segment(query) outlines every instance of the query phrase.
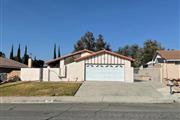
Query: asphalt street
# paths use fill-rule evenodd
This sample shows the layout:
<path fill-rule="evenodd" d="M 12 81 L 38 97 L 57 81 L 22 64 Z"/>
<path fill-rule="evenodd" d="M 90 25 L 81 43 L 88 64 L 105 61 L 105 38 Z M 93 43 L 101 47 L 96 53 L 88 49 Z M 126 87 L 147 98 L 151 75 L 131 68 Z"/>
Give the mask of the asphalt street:
<path fill-rule="evenodd" d="M 180 104 L 175 103 L 173 104 L 110 104 L 100 103 L 102 104 L 96 103 L 77 104 L 63 103 L 53 103 L 51 104 L 0 104 L 0 120 L 180 120 Z"/>

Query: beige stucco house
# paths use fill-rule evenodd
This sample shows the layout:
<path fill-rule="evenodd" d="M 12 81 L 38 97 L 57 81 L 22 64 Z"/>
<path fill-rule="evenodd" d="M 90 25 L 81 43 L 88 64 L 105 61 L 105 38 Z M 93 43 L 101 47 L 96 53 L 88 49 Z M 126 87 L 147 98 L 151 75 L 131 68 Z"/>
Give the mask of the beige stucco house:
<path fill-rule="evenodd" d="M 131 62 L 134 61 L 132 58 L 117 54 L 118 53 L 110 52 L 112 51 L 102 50 L 97 52 L 93 52 L 88 50 L 83 50 L 70 54 L 64 56 L 47 62 L 48 67 L 50 70 L 54 68 L 59 68 L 58 75 L 60 80 L 65 81 L 114 81 L 133 82 L 134 80 L 133 73 L 133 69 L 131 66 Z M 49 73 L 43 73 L 43 78 L 45 81 L 51 78 L 48 76 L 44 76 L 48 74 Z M 56 81 L 60 81 L 57 78 Z"/>
<path fill-rule="evenodd" d="M 158 67 L 162 68 L 162 74 L 164 80 L 164 78 L 175 79 L 179 79 L 180 77 L 180 50 L 170 50 L 172 51 L 164 50 L 160 50 L 158 51 L 157 51 L 153 58 L 152 62 L 154 67 Z"/>

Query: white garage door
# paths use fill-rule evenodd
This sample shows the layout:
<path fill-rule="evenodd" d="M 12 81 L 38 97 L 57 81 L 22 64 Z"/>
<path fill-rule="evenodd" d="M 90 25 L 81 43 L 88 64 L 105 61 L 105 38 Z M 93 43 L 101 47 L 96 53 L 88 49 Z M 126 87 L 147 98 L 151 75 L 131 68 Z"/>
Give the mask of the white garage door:
<path fill-rule="evenodd" d="M 86 72 L 85 77 L 87 81 L 124 81 L 124 65 L 102 65 L 90 64 L 86 64 Z"/>

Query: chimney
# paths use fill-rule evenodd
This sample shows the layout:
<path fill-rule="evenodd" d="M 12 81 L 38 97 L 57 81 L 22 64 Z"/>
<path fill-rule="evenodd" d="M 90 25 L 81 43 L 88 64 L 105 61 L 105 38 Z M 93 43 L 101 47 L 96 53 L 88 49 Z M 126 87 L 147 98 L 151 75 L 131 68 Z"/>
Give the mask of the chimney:
<path fill-rule="evenodd" d="M 31 68 L 32 68 L 32 61 L 31 57 L 29 57 L 28 62 L 28 67 Z"/>

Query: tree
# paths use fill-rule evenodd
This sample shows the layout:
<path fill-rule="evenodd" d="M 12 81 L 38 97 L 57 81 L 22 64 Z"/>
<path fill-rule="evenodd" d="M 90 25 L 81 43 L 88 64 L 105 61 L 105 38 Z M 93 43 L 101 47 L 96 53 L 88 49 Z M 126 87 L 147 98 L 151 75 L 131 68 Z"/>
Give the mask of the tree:
<path fill-rule="evenodd" d="M 26 64 L 27 66 L 28 64 L 29 55 L 27 53 L 27 46 L 25 46 L 25 48 L 24 55 L 22 59 L 22 63 Z"/>
<path fill-rule="evenodd" d="M 143 51 L 141 47 L 140 47 L 136 44 L 135 44 L 130 47 L 131 51 L 131 55 L 130 56 L 134 59 L 136 60 L 132 63 L 133 68 L 134 67 L 140 67 L 142 62 Z"/>
<path fill-rule="evenodd" d="M 86 48 L 87 49 L 93 51 L 95 51 L 95 39 L 92 32 L 87 32 L 84 37 Z"/>
<path fill-rule="evenodd" d="M 82 37 L 81 38 L 78 42 L 77 40 L 77 42 L 74 46 L 74 51 L 79 51 L 80 50 L 87 49 L 93 51 L 95 51 L 95 39 L 92 32 L 89 32 L 85 33 L 86 34 Z"/>
<path fill-rule="evenodd" d="M 54 59 L 56 59 L 56 44 L 54 44 Z"/>
<path fill-rule="evenodd" d="M 36 58 L 36 56 L 32 62 L 32 66 L 35 67 L 39 68 L 44 66 L 44 61 L 39 59 L 38 61 Z"/>
<path fill-rule="evenodd" d="M 4 53 L 0 51 L 0 57 L 1 57 L 5 58 L 5 54 Z"/>
<path fill-rule="evenodd" d="M 14 57 L 13 53 L 14 55 L 13 44 L 11 50 L 10 55 L 10 59 L 12 59 L 13 61 Z"/>
<path fill-rule="evenodd" d="M 60 45 L 58 48 L 58 57 L 61 57 L 60 49 Z"/>
<path fill-rule="evenodd" d="M 117 53 L 122 54 L 122 55 L 131 57 L 136 60 L 132 63 L 133 68 L 134 67 L 140 67 L 142 58 L 142 48 L 141 48 L 136 44 L 132 45 L 131 46 L 129 45 L 125 45 L 125 46 L 118 49 Z"/>
<path fill-rule="evenodd" d="M 77 42 L 74 46 L 74 52 L 79 51 L 85 49 L 85 47 L 82 39 L 83 39 L 82 37 L 81 40 L 77 41 Z"/>
<path fill-rule="evenodd" d="M 117 53 L 127 56 L 132 57 L 134 59 L 136 60 L 132 63 L 133 68 L 134 67 L 141 67 L 139 66 L 144 65 L 148 62 L 151 61 L 154 55 L 157 50 L 160 50 L 165 49 L 161 46 L 160 42 L 159 44 L 156 40 L 148 40 L 144 42 L 144 44 L 143 48 L 140 47 L 136 44 L 129 46 L 131 45 L 125 45 L 125 46 L 118 49 Z"/>
<path fill-rule="evenodd" d="M 142 63 L 144 66 L 147 62 L 151 61 L 154 55 L 157 50 L 164 50 L 164 49 L 161 45 L 160 43 L 155 40 L 148 40 L 144 42 L 143 53 Z"/>
<path fill-rule="evenodd" d="M 19 62 L 22 62 L 21 58 L 21 54 L 20 43 L 17 51 L 17 55 L 14 59 Z"/>
<path fill-rule="evenodd" d="M 110 46 L 110 45 L 105 42 L 103 37 L 100 33 L 97 39 L 96 38 L 95 46 L 95 50 L 98 51 L 105 49 L 111 51 Z"/>
<path fill-rule="evenodd" d="M 117 52 L 117 53 L 121 54 L 125 56 L 131 56 L 132 51 L 131 50 L 131 46 L 129 45 L 125 45 L 124 47 L 120 47 Z"/>

